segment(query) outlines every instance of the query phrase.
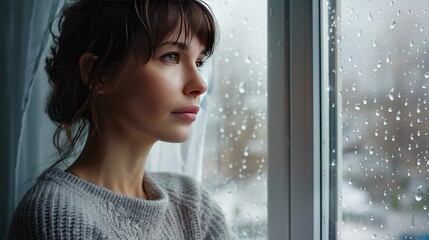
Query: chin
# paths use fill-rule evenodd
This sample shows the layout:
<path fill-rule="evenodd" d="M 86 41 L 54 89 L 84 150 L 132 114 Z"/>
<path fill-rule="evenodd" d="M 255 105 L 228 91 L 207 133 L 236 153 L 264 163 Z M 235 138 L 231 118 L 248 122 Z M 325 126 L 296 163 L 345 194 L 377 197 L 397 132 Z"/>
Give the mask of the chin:
<path fill-rule="evenodd" d="M 168 132 L 159 140 L 167 142 L 178 143 L 184 142 L 189 139 L 190 133 L 190 127 L 186 127 L 188 128 L 177 129 L 174 131 Z"/>

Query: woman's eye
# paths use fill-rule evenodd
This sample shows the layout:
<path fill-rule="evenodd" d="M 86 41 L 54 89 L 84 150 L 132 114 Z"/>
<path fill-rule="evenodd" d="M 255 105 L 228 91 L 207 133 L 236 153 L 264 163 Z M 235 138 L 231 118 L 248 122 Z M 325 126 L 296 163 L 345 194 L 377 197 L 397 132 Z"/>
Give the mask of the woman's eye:
<path fill-rule="evenodd" d="M 197 61 L 196 64 L 197 68 L 200 69 L 203 67 L 204 63 L 204 61 Z"/>
<path fill-rule="evenodd" d="M 178 63 L 180 62 L 179 55 L 176 53 L 171 53 L 164 55 L 162 58 L 162 60 L 168 63 L 180 64 Z"/>

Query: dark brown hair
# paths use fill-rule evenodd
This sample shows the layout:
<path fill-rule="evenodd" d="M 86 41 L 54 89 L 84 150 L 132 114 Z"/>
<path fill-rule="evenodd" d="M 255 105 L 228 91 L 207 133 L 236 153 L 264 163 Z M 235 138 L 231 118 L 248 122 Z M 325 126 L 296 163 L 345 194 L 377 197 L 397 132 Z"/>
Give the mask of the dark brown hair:
<path fill-rule="evenodd" d="M 186 41 L 195 36 L 205 45 L 208 57 L 212 54 L 216 42 L 217 26 L 216 21 L 209 6 L 200 0 L 150 0 L 118 1 L 86 0 L 78 0 L 65 4 L 59 16 L 58 23 L 58 34 L 54 34 L 51 26 L 51 32 L 53 36 L 53 44 L 51 48 L 51 56 L 46 58 L 46 70 L 52 90 L 48 98 L 47 109 L 50 118 L 56 123 L 57 127 L 54 137 L 54 144 L 60 154 L 57 163 L 69 158 L 83 140 L 88 140 L 95 137 L 100 137 L 99 120 L 97 116 L 96 85 L 100 81 L 100 77 L 107 72 L 120 72 L 124 62 L 131 58 L 142 64 L 150 60 L 152 54 L 162 40 L 170 36 L 178 26 Z M 80 58 L 85 52 L 98 56 L 91 65 L 80 66 Z M 88 70 L 81 73 L 81 69 Z"/>

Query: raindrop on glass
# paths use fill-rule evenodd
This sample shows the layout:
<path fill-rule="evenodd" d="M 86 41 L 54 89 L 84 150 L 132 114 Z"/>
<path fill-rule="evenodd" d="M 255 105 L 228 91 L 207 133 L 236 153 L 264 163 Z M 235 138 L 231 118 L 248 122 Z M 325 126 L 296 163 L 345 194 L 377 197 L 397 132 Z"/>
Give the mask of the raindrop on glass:
<path fill-rule="evenodd" d="M 243 155 L 245 156 L 249 156 L 249 148 L 247 145 L 244 149 Z"/>
<path fill-rule="evenodd" d="M 242 123 L 241 128 L 242 130 L 246 130 L 247 128 L 247 119 L 245 119 Z"/>
<path fill-rule="evenodd" d="M 355 110 L 359 111 L 360 109 L 361 111 L 360 103 L 356 103 L 355 106 Z"/>
<path fill-rule="evenodd" d="M 421 185 L 417 188 L 415 196 L 416 201 L 421 201 L 423 198 L 423 194 L 422 187 Z"/>
<path fill-rule="evenodd" d="M 246 83 L 242 82 L 240 82 L 239 87 L 239 92 L 241 93 L 245 93 L 246 91 Z"/>
<path fill-rule="evenodd" d="M 394 88 L 392 88 L 389 93 L 389 98 L 392 102 L 394 99 Z"/>
<path fill-rule="evenodd" d="M 250 64 L 252 63 L 252 59 L 251 59 L 250 55 L 247 55 L 246 59 L 245 57 L 245 63 Z"/>
<path fill-rule="evenodd" d="M 395 19 L 392 19 L 390 26 L 390 29 L 394 29 L 396 27 L 397 23 Z"/>
<path fill-rule="evenodd" d="M 390 58 L 391 53 L 389 52 L 386 57 L 386 62 L 389 63 L 391 62 L 391 56 Z"/>

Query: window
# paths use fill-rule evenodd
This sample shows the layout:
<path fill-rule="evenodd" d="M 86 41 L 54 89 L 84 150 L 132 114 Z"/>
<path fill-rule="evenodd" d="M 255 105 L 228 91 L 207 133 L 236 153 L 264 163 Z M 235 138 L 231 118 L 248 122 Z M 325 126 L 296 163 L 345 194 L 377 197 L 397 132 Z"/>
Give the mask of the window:
<path fill-rule="evenodd" d="M 239 239 L 267 239 L 267 104 L 267 1 L 246 1 L 226 0 L 210 2 L 213 10 L 220 26 L 220 42 L 212 60 L 214 80 L 209 88 L 208 106 L 209 116 L 204 155 L 203 183 L 223 209 L 229 226 Z"/>
<path fill-rule="evenodd" d="M 324 142 L 322 149 L 322 171 L 327 173 L 323 178 L 323 200 L 324 217 L 329 220 L 323 228 L 323 239 L 411 239 L 429 239 L 429 143 L 428 109 L 429 77 L 429 1 L 419 0 L 410 2 L 394 0 L 369 1 L 345 1 L 323 0 L 322 5 L 322 101 L 322 135 Z"/>

